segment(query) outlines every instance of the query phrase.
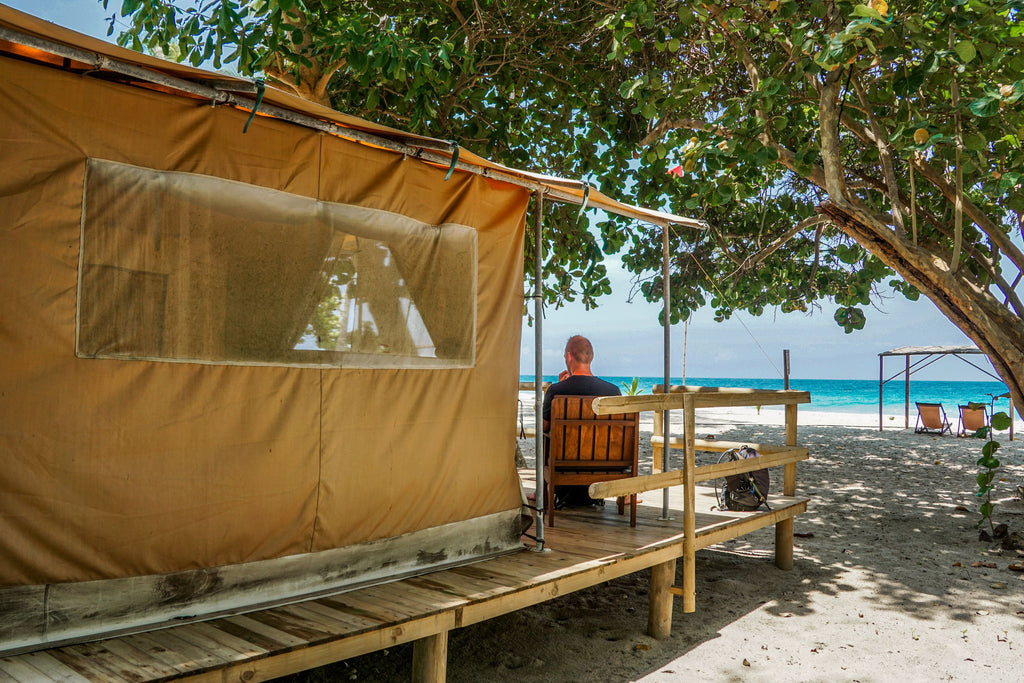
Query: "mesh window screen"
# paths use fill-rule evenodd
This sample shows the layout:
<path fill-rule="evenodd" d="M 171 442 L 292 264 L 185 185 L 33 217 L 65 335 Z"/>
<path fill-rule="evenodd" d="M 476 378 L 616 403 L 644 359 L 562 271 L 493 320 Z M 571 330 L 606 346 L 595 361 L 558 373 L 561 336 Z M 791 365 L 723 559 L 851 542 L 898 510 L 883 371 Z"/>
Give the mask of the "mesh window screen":
<path fill-rule="evenodd" d="M 159 171 L 90 159 L 86 181 L 82 231 L 77 352 L 78 356 L 218 363 L 364 367 L 468 367 L 474 363 L 477 246 L 475 229 L 454 224 L 428 225 L 397 214 L 355 206 L 323 202 L 257 186 L 196 174 Z"/>

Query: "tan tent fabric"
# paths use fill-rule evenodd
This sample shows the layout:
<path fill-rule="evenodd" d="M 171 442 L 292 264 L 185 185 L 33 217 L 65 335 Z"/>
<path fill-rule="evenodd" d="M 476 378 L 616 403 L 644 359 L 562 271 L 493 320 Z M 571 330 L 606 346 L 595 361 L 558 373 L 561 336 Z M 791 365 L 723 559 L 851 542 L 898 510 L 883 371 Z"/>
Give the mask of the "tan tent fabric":
<path fill-rule="evenodd" d="M 0 587 L 155 574 L 274 558 L 375 540 L 520 507 L 520 496 L 512 459 L 513 420 L 522 301 L 522 243 L 528 194 L 524 189 L 461 173 L 444 183 L 445 170 L 261 116 L 243 136 L 246 113 L 0 57 L 0 328 L 0 558 Z M 103 159 L 148 169 L 185 172 L 228 179 L 306 197 L 391 211 L 433 225 L 450 221 L 478 230 L 475 365 L 458 369 L 336 369 L 196 364 L 75 357 L 75 338 L 83 197 L 88 159 Z"/>

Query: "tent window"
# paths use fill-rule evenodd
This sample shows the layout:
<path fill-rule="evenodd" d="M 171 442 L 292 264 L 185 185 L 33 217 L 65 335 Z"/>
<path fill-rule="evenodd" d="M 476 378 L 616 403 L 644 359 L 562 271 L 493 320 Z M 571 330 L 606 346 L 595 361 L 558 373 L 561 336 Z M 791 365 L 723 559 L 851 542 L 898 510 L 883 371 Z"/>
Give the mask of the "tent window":
<path fill-rule="evenodd" d="M 216 363 L 349 367 L 469 367 L 474 363 L 477 246 L 475 229 L 454 224 L 428 225 L 394 213 L 321 201 L 213 177 L 153 170 L 90 159 L 86 181 L 82 233 L 77 350 L 78 356 Z"/>

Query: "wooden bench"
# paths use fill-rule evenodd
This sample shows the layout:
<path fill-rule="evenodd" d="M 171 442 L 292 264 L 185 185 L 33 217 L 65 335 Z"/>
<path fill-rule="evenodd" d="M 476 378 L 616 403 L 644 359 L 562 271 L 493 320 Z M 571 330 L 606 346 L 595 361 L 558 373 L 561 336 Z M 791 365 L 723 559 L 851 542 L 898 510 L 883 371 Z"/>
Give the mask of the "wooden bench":
<path fill-rule="evenodd" d="M 555 526 L 554 490 L 559 485 L 584 485 L 638 477 L 639 414 L 596 415 L 592 408 L 593 396 L 556 396 L 551 403 L 549 439 L 546 444 L 545 465 L 545 503 L 548 525 Z M 636 493 L 616 496 L 620 515 L 624 513 L 625 496 L 630 495 L 630 526 L 636 526 Z"/>

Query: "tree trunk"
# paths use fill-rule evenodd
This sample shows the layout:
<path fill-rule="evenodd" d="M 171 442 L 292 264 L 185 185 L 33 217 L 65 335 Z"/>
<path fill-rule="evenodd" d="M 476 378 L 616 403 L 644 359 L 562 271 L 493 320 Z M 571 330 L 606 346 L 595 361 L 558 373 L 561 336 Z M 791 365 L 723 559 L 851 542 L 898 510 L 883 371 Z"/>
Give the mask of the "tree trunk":
<path fill-rule="evenodd" d="M 861 214 L 855 206 L 841 207 L 831 202 L 825 202 L 818 207 L 819 212 L 827 216 L 849 236 L 920 290 L 988 356 L 996 370 L 1009 388 L 1013 403 L 1019 415 L 1024 417 L 1024 322 L 996 299 L 988 290 L 977 286 L 956 273 L 951 273 L 944 259 L 922 247 L 899 239 L 891 229 L 876 229 L 870 216 Z"/>

